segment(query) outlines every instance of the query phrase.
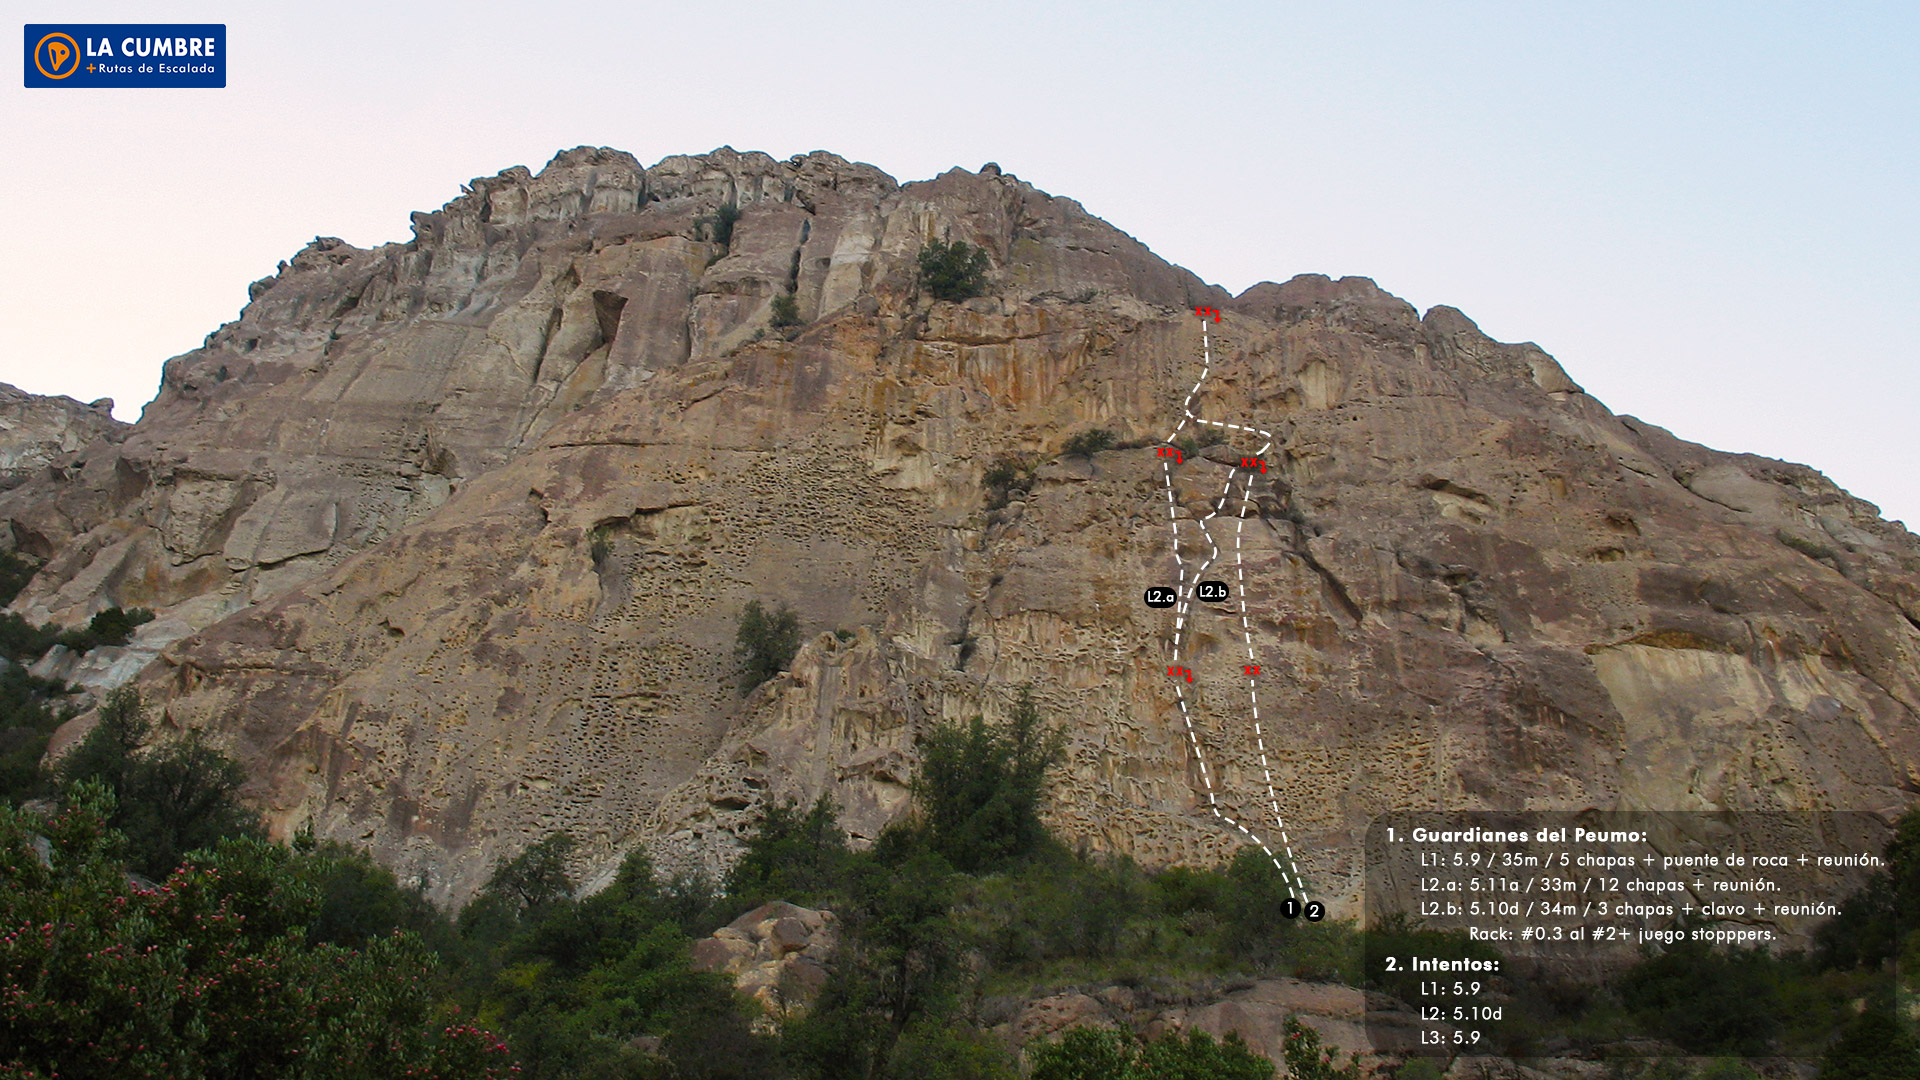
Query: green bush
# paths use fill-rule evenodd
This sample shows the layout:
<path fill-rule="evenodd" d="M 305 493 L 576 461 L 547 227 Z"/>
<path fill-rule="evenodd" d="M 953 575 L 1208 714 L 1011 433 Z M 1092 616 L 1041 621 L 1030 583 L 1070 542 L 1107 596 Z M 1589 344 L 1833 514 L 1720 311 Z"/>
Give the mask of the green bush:
<path fill-rule="evenodd" d="M 0 671 L 0 802 L 13 804 L 50 794 L 50 783 L 40 763 L 51 733 L 77 710 L 63 699 L 67 689 L 60 683 L 31 676 L 16 663 Z"/>
<path fill-rule="evenodd" d="M 717 207 L 713 214 L 697 218 L 695 222 L 695 238 L 705 240 L 709 239 L 724 248 L 730 248 L 732 233 L 743 212 L 736 203 L 728 202 Z"/>
<path fill-rule="evenodd" d="M 128 865 L 153 880 L 166 877 L 187 853 L 211 847 L 225 838 L 258 838 L 264 834 L 256 814 L 239 802 L 238 792 L 247 777 L 238 763 L 202 743 L 197 734 L 142 751 L 152 729 L 138 692 L 124 686 L 109 695 L 92 730 L 61 763 L 61 782 L 69 794 L 81 784 L 98 783 L 114 795 L 114 808 L 108 824 L 126 837 Z"/>
<path fill-rule="evenodd" d="M 1019 454 L 1003 454 L 990 463 L 983 473 L 982 484 L 988 495 L 986 509 L 993 510 L 1003 508 L 1016 497 L 1024 498 L 1037 480 L 1035 464 L 1028 456 Z"/>
<path fill-rule="evenodd" d="M 740 667 L 740 691 L 745 694 L 789 668 L 800 647 L 800 632 L 797 614 L 784 603 L 774 612 L 768 613 L 757 599 L 745 604 L 738 621 L 735 654 Z"/>
<path fill-rule="evenodd" d="M 921 286 L 937 300 L 958 302 L 982 295 L 986 287 L 986 272 L 990 266 L 986 251 L 962 241 L 948 243 L 936 240 L 927 243 L 918 256 Z"/>
<path fill-rule="evenodd" d="M 1640 1019 L 1645 1028 L 1696 1054 L 1758 1054 L 1767 1052 L 1772 1038 L 1787 1019 L 1781 1008 L 1771 957 L 1762 949 L 1717 949 L 1695 941 L 1681 941 L 1625 972 L 1618 981 L 1617 991 L 1623 1004 Z"/>
<path fill-rule="evenodd" d="M 1869 1010 L 1851 1022 L 1822 1058 L 1817 1080 L 1920 1080 L 1920 1043 L 1892 1016 L 1878 1010 Z"/>
<path fill-rule="evenodd" d="M 1840 913 L 1816 929 L 1816 954 L 1823 966 L 1831 969 L 1878 968 L 1895 958 L 1914 932 L 1913 912 L 1920 912 L 1920 811 L 1910 811 L 1902 816 L 1884 852 L 1887 868 L 1874 873 L 1865 884 L 1842 903 Z"/>
<path fill-rule="evenodd" d="M 775 296 L 771 303 L 771 326 L 783 329 L 801 325 L 803 321 L 800 314 L 796 296 L 793 291 L 786 291 Z"/>
<path fill-rule="evenodd" d="M 1027 1050 L 1032 1067 L 1029 1080 L 1274 1080 L 1276 1073 L 1273 1063 L 1251 1051 L 1236 1032 L 1217 1042 L 1207 1032 L 1170 1033 L 1145 1043 L 1129 1032 L 1076 1028 L 1064 1033 L 1059 1041 L 1030 1044 Z M 1331 1080 L 1344 1074 L 1293 1073 L 1290 1080 Z"/>
<path fill-rule="evenodd" d="M 56 642 L 78 653 L 84 653 L 100 646 L 119 646 L 127 644 L 136 628 L 154 619 L 154 613 L 143 608 L 122 609 L 116 606 L 97 612 L 85 628 L 66 631 L 58 635 Z"/>
<path fill-rule="evenodd" d="M 437 1008 L 433 999 L 435 959 L 410 933 L 383 935 L 354 950 L 311 941 L 303 934 L 319 903 L 296 853 L 258 838 L 227 839 L 188 858 L 157 889 L 130 884 L 117 857 L 123 839 L 108 823 L 118 813 L 112 793 L 100 783 L 84 782 L 71 789 L 64 810 L 49 820 L 0 807 L 0 926 L 45 926 L 47 934 L 9 932 L 0 942 L 0 1038 L 7 1075 L 257 1077 L 504 1077 L 514 1068 L 503 1043 Z M 34 848 L 43 836 L 49 848 L 47 866 Z"/>
<path fill-rule="evenodd" d="M 1138 927 L 1144 910 L 1150 905 L 1148 878 L 1127 860 L 1106 860 L 1070 853 L 1056 845 L 1012 872 L 990 875 L 972 882 L 963 892 L 956 916 L 967 929 L 967 935 L 996 971 L 1038 973 L 1055 963 L 1100 962 L 1139 953 L 1146 944 Z"/>
<path fill-rule="evenodd" d="M 930 848 L 962 872 L 977 873 L 1006 866 L 1037 853 L 1049 838 L 1040 818 L 1047 771 L 1063 758 L 1064 737 L 1044 726 L 1029 688 L 1022 688 L 1005 726 L 989 727 L 980 716 L 965 724 L 942 725 L 929 736 L 922 750 L 920 767 L 911 783 Z"/>
<path fill-rule="evenodd" d="M 741 913 L 775 899 L 808 906 L 833 905 L 843 900 L 849 878 L 851 854 L 830 797 L 824 794 L 803 814 L 791 800 L 769 804 L 743 854 L 726 878 L 725 893 L 732 907 Z"/>
<path fill-rule="evenodd" d="M 1173 445 L 1181 449 L 1184 454 L 1191 455 L 1211 446 L 1220 444 L 1226 441 L 1225 433 L 1221 429 L 1205 426 L 1197 427 L 1195 435 L 1181 437 L 1175 440 Z"/>
<path fill-rule="evenodd" d="M 643 848 L 626 856 L 609 887 L 580 899 L 565 868 L 574 843 L 566 833 L 555 833 L 496 865 L 493 876 L 459 918 L 460 942 L 466 961 L 451 989 L 455 1003 L 499 1026 L 531 1078 L 697 1077 L 744 1080 L 771 1073 L 770 1044 L 749 1030 L 749 1013 L 735 1000 L 728 976 L 692 970 L 689 935 L 681 920 L 685 896 L 658 880 Z M 697 918 L 703 934 L 714 925 L 704 913 Z"/>
<path fill-rule="evenodd" d="M 890 1053 L 885 1076 L 902 1080 L 1018 1080 L 1019 1074 L 1005 1050 L 989 1033 L 961 1025 L 928 1022 L 903 1033 Z"/>
<path fill-rule="evenodd" d="M 1345 1066 L 1338 1065 L 1333 1052 L 1324 1048 L 1320 1034 L 1290 1014 L 1283 1023 L 1284 1034 L 1283 1053 L 1288 1065 L 1287 1074 L 1289 1080 L 1360 1080 L 1359 1052 L 1354 1052 Z"/>
<path fill-rule="evenodd" d="M 0 613 L 0 655 L 16 664 L 30 664 L 40 657 L 60 639 L 62 632 L 53 626 L 34 627 L 17 613 Z"/>
<path fill-rule="evenodd" d="M 1116 434 L 1109 429 L 1096 428 L 1082 431 L 1070 437 L 1064 445 L 1064 452 L 1069 455 L 1088 457 L 1095 453 L 1113 448 L 1116 441 Z"/>
<path fill-rule="evenodd" d="M 1836 560 L 1840 558 L 1839 552 L 1832 547 L 1783 530 L 1776 530 L 1775 537 L 1782 544 L 1816 561 Z"/>

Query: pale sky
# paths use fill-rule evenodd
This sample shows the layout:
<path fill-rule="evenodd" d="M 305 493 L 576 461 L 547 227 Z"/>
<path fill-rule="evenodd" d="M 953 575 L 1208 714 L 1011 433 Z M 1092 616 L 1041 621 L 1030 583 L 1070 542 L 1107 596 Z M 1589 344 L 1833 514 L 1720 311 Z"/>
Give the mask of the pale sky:
<path fill-rule="evenodd" d="M 1807 462 L 1893 517 L 1920 524 L 1915 413 L 1920 410 L 1920 5 L 1426 3 L 1022 4 L 635 3 L 8 3 L 12 21 L 225 21 L 231 56 L 226 90 L 26 90 L 10 49 L 0 124 L 5 222 L 0 267 L 0 379 L 34 392 L 113 398 L 127 420 L 154 394 L 162 360 L 191 349 L 244 304 L 246 286 L 318 234 L 367 246 L 408 237 L 408 212 L 439 208 L 468 180 L 584 143 L 625 148 L 645 163 L 725 145 L 785 156 L 825 148 L 910 181 L 990 161 L 1053 194 L 1072 197 L 1170 260 L 1232 290 L 1305 272 L 1366 275 L 1418 306 L 1455 305 L 1499 340 L 1535 340 L 1604 403 L 1709 445 Z"/>

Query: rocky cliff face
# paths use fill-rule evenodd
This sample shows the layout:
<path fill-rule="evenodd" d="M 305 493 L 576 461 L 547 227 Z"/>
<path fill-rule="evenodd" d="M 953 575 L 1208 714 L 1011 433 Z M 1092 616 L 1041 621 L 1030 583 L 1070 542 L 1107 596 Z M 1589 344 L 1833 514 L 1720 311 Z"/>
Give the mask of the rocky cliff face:
<path fill-rule="evenodd" d="M 111 414 L 113 399 L 101 399 L 86 405 L 67 397 L 31 395 L 9 384 L 0 383 L 0 490 L 8 490 L 36 479 L 54 479 L 47 470 L 61 469 L 74 460 L 74 456 L 97 443 L 116 443 L 124 439 L 131 426 L 115 420 Z"/>
<path fill-rule="evenodd" d="M 903 806 L 917 736 L 942 719 L 1002 714 L 1021 683 L 1072 736 L 1051 814 L 1068 835 L 1154 863 L 1222 858 L 1246 838 L 1229 820 L 1286 836 L 1301 871 L 1345 913 L 1366 820 L 1391 807 L 1837 807 L 1899 812 L 1920 781 L 1920 542 L 1807 467 L 1705 449 L 1605 409 L 1535 346 L 1493 343 L 1452 308 L 1419 312 L 1363 279 L 1298 278 L 1231 296 L 1160 260 L 1121 232 L 991 166 L 908 185 L 826 153 L 782 161 L 726 150 L 642 167 L 625 153 L 582 149 L 473 183 L 440 212 L 414 215 L 414 240 L 369 251 L 319 239 L 259 283 L 240 319 L 166 365 L 162 392 L 129 435 L 0 495 L 14 543 L 50 560 L 15 607 L 70 622 L 109 602 L 161 609 L 135 645 L 162 650 L 138 678 L 175 729 L 198 728 L 246 762 L 271 822 L 365 844 L 446 901 L 469 894 L 495 859 L 556 828 L 575 832 L 590 874 L 642 842 L 665 864 L 719 866 L 763 799 L 834 792 L 856 834 L 870 836 Z M 811 636 L 789 672 L 742 699 L 729 682 L 734 617 L 750 598 L 794 606 Z M 992 259 L 989 294 L 958 305 L 916 288 L 916 253 L 942 237 L 981 245 Z M 1141 601 L 1231 538 L 1237 595 L 1181 618 Z M 989 511 L 980 478 L 1004 454 L 1030 454 L 1038 476 L 1026 496 Z M 1174 462 L 1157 454 L 1189 407 L 1228 439 Z M 1123 448 L 1063 456 L 1065 439 L 1090 426 L 1114 430 Z M 790 290 L 804 325 L 773 328 L 771 301 Z M 1262 730 L 1253 729 L 1242 670 L 1257 662 Z M 1189 732 L 1168 665 L 1191 668 Z M 723 244 L 719 208 L 742 211 Z"/>

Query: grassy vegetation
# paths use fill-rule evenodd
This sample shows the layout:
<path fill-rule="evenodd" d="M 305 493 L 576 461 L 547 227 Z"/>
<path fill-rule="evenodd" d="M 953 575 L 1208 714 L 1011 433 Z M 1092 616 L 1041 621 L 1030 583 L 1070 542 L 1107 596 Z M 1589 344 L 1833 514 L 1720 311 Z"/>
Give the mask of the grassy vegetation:
<path fill-rule="evenodd" d="M 1236 1033 L 1218 1043 L 1206 1032 L 1167 1033 L 1153 1040 L 1141 1040 L 1130 1032 L 1080 1028 L 1067 1031 L 1058 1042 L 1045 1042 L 1030 1049 L 1030 1080 L 1273 1080 L 1277 1072 L 1273 1063 L 1249 1050 Z M 1289 1073 L 1290 1080 L 1323 1080 L 1297 1071 Z"/>
<path fill-rule="evenodd" d="M 1816 561 L 1839 560 L 1839 552 L 1832 547 L 1783 530 L 1776 530 L 1775 537 L 1782 544 Z"/>

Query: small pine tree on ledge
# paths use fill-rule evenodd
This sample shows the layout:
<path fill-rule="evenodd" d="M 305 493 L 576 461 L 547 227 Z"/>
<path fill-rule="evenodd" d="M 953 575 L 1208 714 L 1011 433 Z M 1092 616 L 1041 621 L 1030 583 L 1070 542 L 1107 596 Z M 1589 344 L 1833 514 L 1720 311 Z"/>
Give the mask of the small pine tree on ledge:
<path fill-rule="evenodd" d="M 989 265 L 985 250 L 960 241 L 949 243 L 935 240 L 928 243 L 919 254 L 921 286 L 936 299 L 957 302 L 983 295 L 986 285 L 985 275 Z"/>

